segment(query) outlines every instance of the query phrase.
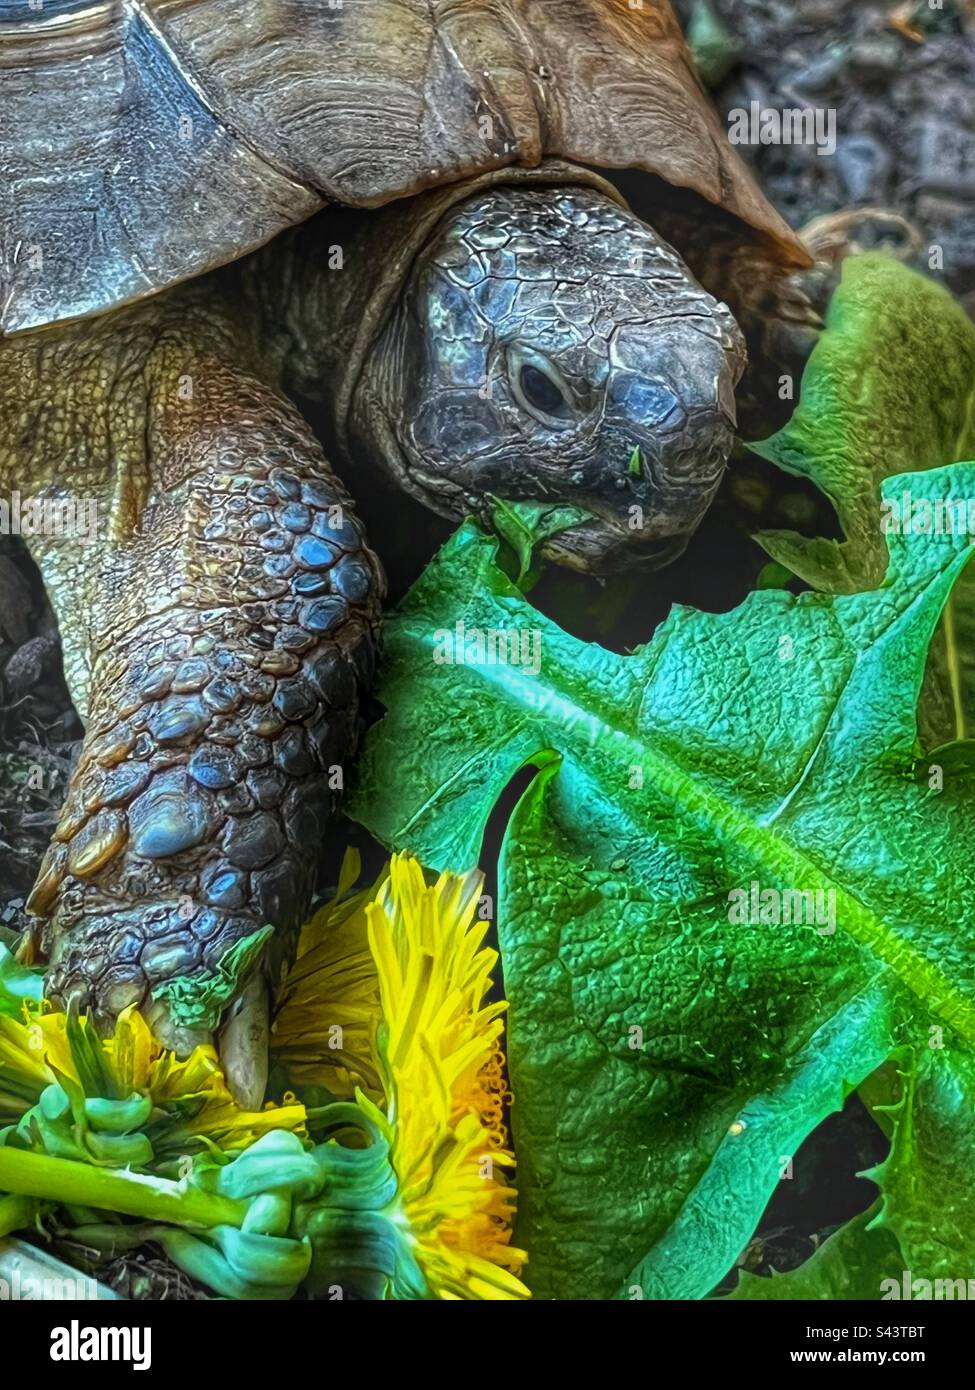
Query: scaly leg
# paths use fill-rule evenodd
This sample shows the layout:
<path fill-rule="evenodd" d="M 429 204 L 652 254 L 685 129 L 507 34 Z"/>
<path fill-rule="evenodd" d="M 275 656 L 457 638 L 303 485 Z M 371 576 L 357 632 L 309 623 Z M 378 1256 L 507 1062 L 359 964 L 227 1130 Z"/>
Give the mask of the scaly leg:
<path fill-rule="evenodd" d="M 147 365 L 149 500 L 106 554 L 92 614 L 87 732 L 78 766 L 28 906 L 41 919 L 35 941 L 49 964 L 49 994 L 62 1003 L 73 1001 L 107 1025 L 128 1004 L 143 1007 L 161 1039 L 181 1052 L 211 1036 L 233 995 L 239 995 L 222 1038 L 224 1062 L 239 1100 L 259 1105 L 264 1087 L 259 1038 L 266 1035 L 266 999 L 259 981 L 278 977 L 309 904 L 313 871 L 343 772 L 358 739 L 360 695 L 371 679 L 383 585 L 381 571 L 318 445 L 295 410 L 266 385 L 211 356 L 190 363 L 194 400 L 179 399 L 187 361 L 165 348 Z M 62 626 L 73 619 L 71 596 L 54 592 Z M 269 923 L 276 934 L 265 948 L 256 934 Z"/>

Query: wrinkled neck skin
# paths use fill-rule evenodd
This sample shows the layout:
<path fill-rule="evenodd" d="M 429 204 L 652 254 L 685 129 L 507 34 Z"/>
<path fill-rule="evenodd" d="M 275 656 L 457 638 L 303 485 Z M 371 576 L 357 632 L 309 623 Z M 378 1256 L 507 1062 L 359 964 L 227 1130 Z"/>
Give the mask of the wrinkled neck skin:
<path fill-rule="evenodd" d="M 713 498 L 731 450 L 735 387 L 745 361 L 742 338 L 728 308 L 703 291 L 672 247 L 621 205 L 618 195 L 594 174 L 559 164 L 540 171 L 503 171 L 374 212 L 332 214 L 297 230 L 269 276 L 250 281 L 267 306 L 265 346 L 294 390 L 326 401 L 335 445 L 350 459 L 377 459 L 402 487 L 448 518 L 489 514 L 494 497 L 577 505 L 592 519 L 549 542 L 550 558 L 592 573 L 666 563 L 683 549 Z"/>

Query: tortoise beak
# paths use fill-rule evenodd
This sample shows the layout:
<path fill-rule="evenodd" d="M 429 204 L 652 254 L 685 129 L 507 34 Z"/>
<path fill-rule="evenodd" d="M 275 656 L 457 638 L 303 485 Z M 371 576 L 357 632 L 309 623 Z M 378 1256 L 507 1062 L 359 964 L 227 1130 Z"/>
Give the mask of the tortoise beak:
<path fill-rule="evenodd" d="M 734 388 L 742 363 L 717 333 L 689 326 L 684 322 L 621 325 L 614 337 L 597 444 L 589 469 L 579 485 L 580 503 L 593 514 L 590 523 L 556 535 L 546 548 L 549 557 L 573 568 L 599 573 L 636 567 L 654 569 L 669 563 L 683 551 L 715 495 L 733 446 L 736 421 Z"/>
<path fill-rule="evenodd" d="M 662 508 L 676 516 L 697 510 L 703 495 L 710 499 L 731 450 L 736 423 L 734 389 L 738 366 L 718 336 L 710 332 L 652 324 L 622 326 L 613 341 L 603 427 L 609 437 L 619 441 L 616 456 L 630 480 L 646 479 Z"/>

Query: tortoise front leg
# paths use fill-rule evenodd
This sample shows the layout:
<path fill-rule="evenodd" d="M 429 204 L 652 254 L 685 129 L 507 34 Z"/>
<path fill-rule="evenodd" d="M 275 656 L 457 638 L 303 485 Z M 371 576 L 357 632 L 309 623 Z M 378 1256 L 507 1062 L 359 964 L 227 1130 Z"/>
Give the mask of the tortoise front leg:
<path fill-rule="evenodd" d="M 128 1004 L 145 1009 L 159 1037 L 180 1052 L 209 1037 L 227 1000 L 227 965 L 257 949 L 265 977 L 278 977 L 309 905 L 314 865 L 359 730 L 359 698 L 371 678 L 383 587 L 381 571 L 318 445 L 295 410 L 266 386 L 225 365 L 208 362 L 195 370 L 196 401 L 187 408 L 169 371 L 155 385 L 149 436 L 152 490 L 140 517 L 107 556 L 89 622 L 93 635 L 87 732 L 78 766 L 27 908 L 44 919 L 37 934 L 49 968 L 49 995 L 61 1003 L 75 1002 L 106 1025 Z M 260 1103 L 264 1077 L 253 1056 L 262 992 L 250 989 L 251 1006 L 235 1031 L 252 1042 L 221 1048 L 239 1099 Z M 70 595 L 54 593 L 62 625 L 73 620 Z M 257 934 L 268 923 L 275 937 L 262 952 Z"/>

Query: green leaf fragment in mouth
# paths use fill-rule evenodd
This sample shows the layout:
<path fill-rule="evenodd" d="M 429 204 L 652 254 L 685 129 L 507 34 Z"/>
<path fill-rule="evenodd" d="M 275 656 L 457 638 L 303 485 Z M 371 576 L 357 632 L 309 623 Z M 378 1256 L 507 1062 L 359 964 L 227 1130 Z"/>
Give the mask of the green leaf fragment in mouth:
<path fill-rule="evenodd" d="M 535 553 L 545 540 L 570 528 L 582 525 L 592 517 L 584 508 L 569 504 L 555 504 L 524 500 L 512 501 L 493 497 L 492 523 L 496 531 L 515 553 L 520 568 L 514 582 L 523 590 L 530 587 Z"/>

